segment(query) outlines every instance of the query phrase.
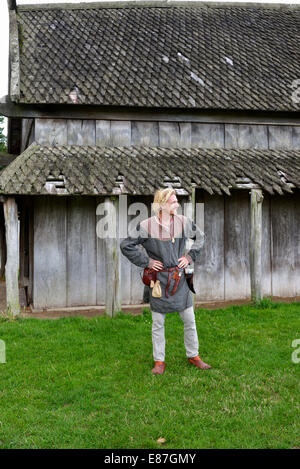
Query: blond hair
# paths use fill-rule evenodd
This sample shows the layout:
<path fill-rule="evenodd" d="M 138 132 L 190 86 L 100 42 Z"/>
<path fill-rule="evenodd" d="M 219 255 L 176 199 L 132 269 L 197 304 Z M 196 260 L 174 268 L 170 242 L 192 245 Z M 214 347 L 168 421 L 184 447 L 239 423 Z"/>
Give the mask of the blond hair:
<path fill-rule="evenodd" d="M 162 189 L 157 189 L 154 195 L 154 200 L 152 204 L 152 208 L 156 215 L 158 216 L 162 206 L 165 204 L 171 195 L 176 194 L 175 190 L 171 188 L 166 188 Z"/>

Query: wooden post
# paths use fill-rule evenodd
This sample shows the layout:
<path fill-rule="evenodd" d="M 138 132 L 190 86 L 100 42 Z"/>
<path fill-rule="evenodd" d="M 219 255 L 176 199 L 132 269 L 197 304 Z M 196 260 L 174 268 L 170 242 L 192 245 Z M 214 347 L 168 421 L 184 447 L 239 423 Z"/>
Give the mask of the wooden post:
<path fill-rule="evenodd" d="M 7 300 L 7 310 L 11 312 L 15 316 L 21 313 L 19 298 L 18 272 L 19 266 L 19 230 L 17 206 L 14 196 L 5 198 L 3 203 L 4 211 L 6 234 L 7 255 L 7 259 L 5 267 L 6 292 Z"/>
<path fill-rule="evenodd" d="M 105 197 L 105 204 L 108 211 L 107 219 L 109 223 L 109 226 L 114 227 L 114 237 L 108 237 L 105 239 L 106 255 L 106 314 L 111 318 L 115 316 L 115 314 L 121 310 L 121 291 L 120 287 L 121 271 L 119 240 L 119 200 L 118 196 Z"/>
<path fill-rule="evenodd" d="M 16 0 L 7 0 L 8 8 L 10 10 L 16 10 L 17 6 L 16 4 Z"/>
<path fill-rule="evenodd" d="M 262 284 L 261 280 L 262 270 L 262 256 L 261 252 L 262 238 L 262 209 L 263 195 L 261 189 L 251 189 L 251 218 L 250 241 L 250 267 L 251 289 L 251 300 L 256 302 L 262 300 Z"/>
<path fill-rule="evenodd" d="M 4 215 L 3 204 L 0 204 L 0 279 L 2 279 L 5 273 L 6 255 L 6 250 L 5 231 L 5 224 Z"/>

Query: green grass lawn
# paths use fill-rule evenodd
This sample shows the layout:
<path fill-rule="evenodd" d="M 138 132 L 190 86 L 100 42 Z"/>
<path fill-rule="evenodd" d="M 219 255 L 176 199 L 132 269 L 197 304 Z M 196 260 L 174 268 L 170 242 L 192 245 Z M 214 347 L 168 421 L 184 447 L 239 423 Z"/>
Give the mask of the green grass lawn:
<path fill-rule="evenodd" d="M 18 319 L 13 321 L 2 318 L 0 322 L 0 338 L 5 341 L 7 364 L 0 364 L 0 448 L 169 448 L 173 449 L 210 448 L 289 448 L 300 447 L 300 418 L 299 387 L 300 365 L 292 362 L 292 341 L 300 338 L 300 303 L 273 303 L 266 299 L 258 306 L 236 306 L 215 310 L 197 309 L 196 315 L 201 357 L 214 368 L 205 371 L 199 370 L 187 362 L 183 341 L 183 324 L 177 312 L 166 316 L 166 373 L 160 377 L 152 375 L 151 317 L 149 309 L 139 316 L 121 314 L 113 320 L 101 317 L 90 319 L 79 317 L 54 320 Z M 166 443 L 162 446 L 157 443 L 158 438 L 165 438 Z"/>

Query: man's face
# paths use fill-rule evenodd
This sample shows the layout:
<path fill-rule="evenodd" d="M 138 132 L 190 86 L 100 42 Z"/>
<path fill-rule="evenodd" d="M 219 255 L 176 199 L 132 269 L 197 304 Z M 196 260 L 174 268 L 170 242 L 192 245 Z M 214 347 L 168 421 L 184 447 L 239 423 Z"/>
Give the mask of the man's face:
<path fill-rule="evenodd" d="M 165 205 L 165 209 L 171 214 L 172 214 L 176 213 L 177 209 L 179 206 L 179 204 L 177 198 L 175 194 L 172 194 L 168 199 Z"/>

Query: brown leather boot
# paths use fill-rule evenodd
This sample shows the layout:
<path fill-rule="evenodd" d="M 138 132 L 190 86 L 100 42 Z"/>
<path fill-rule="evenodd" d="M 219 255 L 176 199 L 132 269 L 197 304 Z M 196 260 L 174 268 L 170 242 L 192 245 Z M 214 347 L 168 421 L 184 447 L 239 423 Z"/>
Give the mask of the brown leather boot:
<path fill-rule="evenodd" d="M 159 361 L 155 361 L 155 365 L 153 369 L 151 370 L 153 374 L 157 374 L 162 375 L 164 373 L 166 365 L 165 366 L 165 362 Z"/>
<path fill-rule="evenodd" d="M 197 357 L 189 358 L 188 357 L 188 361 L 192 364 L 198 368 L 205 370 L 206 369 L 210 369 L 211 367 L 211 366 L 202 361 L 199 356 L 195 356 Z"/>

